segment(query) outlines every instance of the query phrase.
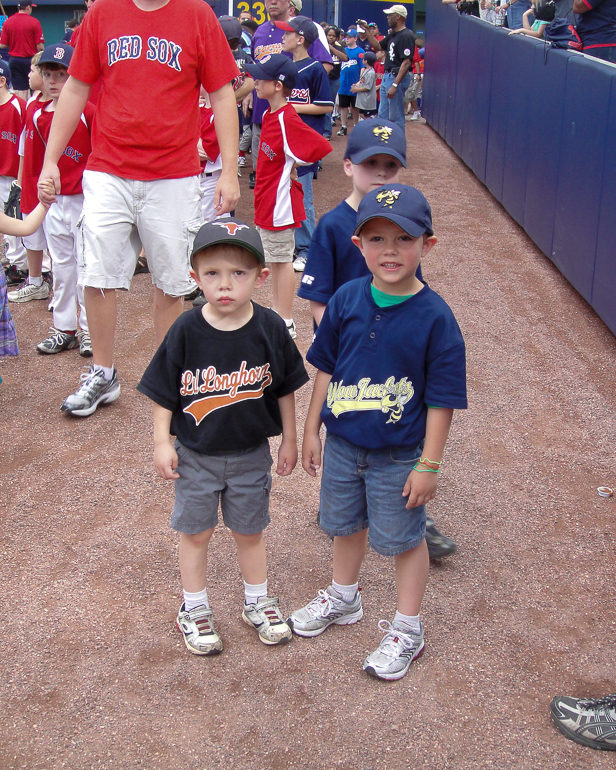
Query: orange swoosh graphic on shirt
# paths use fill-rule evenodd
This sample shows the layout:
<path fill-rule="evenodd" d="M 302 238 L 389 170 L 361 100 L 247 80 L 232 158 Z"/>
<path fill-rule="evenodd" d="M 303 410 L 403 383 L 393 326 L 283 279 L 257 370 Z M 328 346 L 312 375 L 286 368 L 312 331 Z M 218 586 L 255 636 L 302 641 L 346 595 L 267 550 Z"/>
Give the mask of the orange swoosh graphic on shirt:
<path fill-rule="evenodd" d="M 257 390 L 249 391 L 243 391 L 232 397 L 228 394 L 210 396 L 194 401 L 182 411 L 192 415 L 198 425 L 206 416 L 214 411 L 244 400 L 261 398 L 265 387 L 271 383 L 271 376 L 268 377 Z"/>

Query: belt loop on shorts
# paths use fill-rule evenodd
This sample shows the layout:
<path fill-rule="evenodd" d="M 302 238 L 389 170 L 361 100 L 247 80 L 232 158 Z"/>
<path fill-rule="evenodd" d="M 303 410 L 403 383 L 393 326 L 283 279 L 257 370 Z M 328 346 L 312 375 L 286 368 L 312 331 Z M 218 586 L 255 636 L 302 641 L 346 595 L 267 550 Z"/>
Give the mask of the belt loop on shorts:
<path fill-rule="evenodd" d="M 211 177 L 213 176 L 213 172 L 207 172 L 203 175 L 206 177 Z"/>

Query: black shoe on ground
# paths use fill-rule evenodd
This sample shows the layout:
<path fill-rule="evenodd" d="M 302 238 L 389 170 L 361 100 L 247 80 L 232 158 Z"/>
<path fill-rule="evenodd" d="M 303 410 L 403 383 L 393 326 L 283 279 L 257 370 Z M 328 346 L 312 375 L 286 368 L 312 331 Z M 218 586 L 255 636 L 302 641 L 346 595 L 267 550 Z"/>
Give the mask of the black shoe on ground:
<path fill-rule="evenodd" d="M 28 279 L 28 272 L 17 269 L 14 265 L 9 265 L 9 267 L 5 269 L 5 275 L 6 283 L 7 287 L 16 286 L 21 284 Z"/>
<path fill-rule="evenodd" d="M 425 536 L 430 559 L 438 559 L 456 552 L 456 545 L 453 540 L 441 534 L 436 527 L 434 520 L 427 518 L 426 523 L 426 529 Z"/>
<path fill-rule="evenodd" d="M 249 173 L 249 186 L 250 190 L 255 188 L 256 180 L 256 174 L 254 171 Z"/>
<path fill-rule="evenodd" d="M 550 706 L 551 717 L 558 729 L 569 739 L 581 745 L 598 750 L 616 751 L 616 693 L 597 699 L 581 699 L 565 696 L 558 696 L 553 699 Z"/>

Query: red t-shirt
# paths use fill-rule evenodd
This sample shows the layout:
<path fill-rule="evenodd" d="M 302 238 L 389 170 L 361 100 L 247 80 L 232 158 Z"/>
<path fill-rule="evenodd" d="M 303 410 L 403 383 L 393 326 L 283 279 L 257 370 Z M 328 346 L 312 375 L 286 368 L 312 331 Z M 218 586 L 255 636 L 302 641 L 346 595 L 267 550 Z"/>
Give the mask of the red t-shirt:
<path fill-rule="evenodd" d="M 0 106 L 0 176 L 6 176 L 17 178 L 19 166 L 19 155 L 18 150 L 19 140 L 25 124 L 26 104 L 22 98 L 13 95 L 5 104 Z"/>
<path fill-rule="evenodd" d="M 377 60 L 374 65 L 375 75 L 375 85 L 377 96 L 377 101 L 381 102 L 380 101 L 380 90 L 382 82 L 384 75 L 384 60 Z"/>
<path fill-rule="evenodd" d="M 149 12 L 141 11 L 132 0 L 97 0 L 87 13 L 81 26 L 78 43 L 69 67 L 69 74 L 86 83 L 93 84 L 102 76 L 103 84 L 96 111 L 88 169 L 110 173 L 127 179 L 144 180 L 185 177 L 199 174 L 200 166 L 197 150 L 200 127 L 198 100 L 200 83 L 209 92 L 215 91 L 238 76 L 238 68 L 219 23 L 210 7 L 202 0 L 171 0 L 162 8 Z"/>
<path fill-rule="evenodd" d="M 200 105 L 201 126 L 200 135 L 203 148 L 208 157 L 211 162 L 215 162 L 218 158 L 220 154 L 219 146 L 214 124 L 214 115 L 211 108 L 204 105 Z M 207 161 L 201 161 L 201 169 L 205 169 Z"/>
<path fill-rule="evenodd" d="M 28 105 L 26 123 L 26 134 L 24 150 L 24 164 L 22 176 L 22 195 L 21 208 L 23 212 L 28 213 L 38 204 L 38 194 L 37 185 L 43 163 L 49 133 L 54 112 L 45 111 L 46 103 L 35 101 Z M 95 110 L 94 106 L 88 103 L 72 136 L 58 162 L 61 179 L 61 195 L 77 195 L 82 193 L 82 178 L 91 150 L 91 132 Z M 24 208 L 24 194 L 26 198 L 26 208 Z"/>
<path fill-rule="evenodd" d="M 307 165 L 315 163 L 332 151 L 332 146 L 322 135 L 304 123 L 292 105 L 288 104 L 274 113 L 269 109 L 264 113 L 258 154 L 255 192 L 255 224 L 267 230 L 277 230 L 299 227 L 305 218 L 305 210 L 303 204 L 303 187 L 298 181 L 291 181 L 290 177 L 294 164 Z"/>
<path fill-rule="evenodd" d="M 0 37 L 0 43 L 9 47 L 9 56 L 28 58 L 34 56 L 37 52 L 37 45 L 44 42 L 44 37 L 40 22 L 35 18 L 26 13 L 17 12 L 6 20 L 3 25 Z"/>

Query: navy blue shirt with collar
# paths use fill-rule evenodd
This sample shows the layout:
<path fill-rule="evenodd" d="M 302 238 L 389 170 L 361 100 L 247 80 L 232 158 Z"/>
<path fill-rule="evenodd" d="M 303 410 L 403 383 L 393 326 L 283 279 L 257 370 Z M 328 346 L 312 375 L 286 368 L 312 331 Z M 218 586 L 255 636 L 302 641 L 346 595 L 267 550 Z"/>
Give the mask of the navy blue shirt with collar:
<path fill-rule="evenodd" d="M 576 28 L 582 40 L 584 50 L 607 46 L 616 46 L 616 0 L 583 0 L 584 4 L 590 9 L 585 13 L 578 16 L 578 22 Z"/>
<path fill-rule="evenodd" d="M 417 294 L 398 304 L 384 308 L 377 307 L 371 295 L 371 276 L 346 283 L 330 300 L 307 358 L 312 365 L 331 376 L 327 397 L 321 412 L 321 417 L 329 432 L 357 446 L 369 449 L 418 445 L 425 437 L 428 405 L 443 408 L 463 409 L 467 407 L 465 347 L 461 332 L 452 311 L 443 299 L 426 285 Z"/>

